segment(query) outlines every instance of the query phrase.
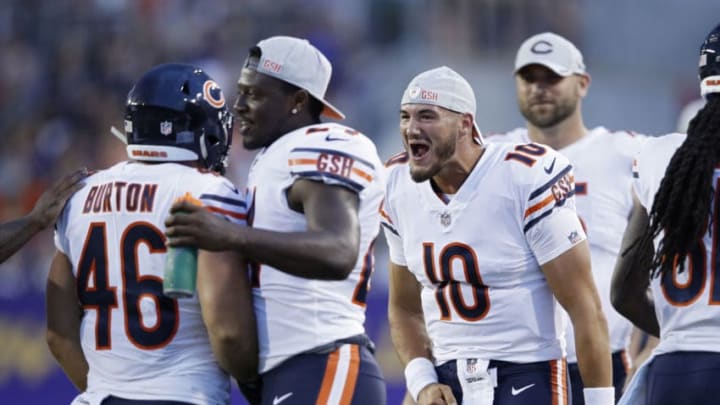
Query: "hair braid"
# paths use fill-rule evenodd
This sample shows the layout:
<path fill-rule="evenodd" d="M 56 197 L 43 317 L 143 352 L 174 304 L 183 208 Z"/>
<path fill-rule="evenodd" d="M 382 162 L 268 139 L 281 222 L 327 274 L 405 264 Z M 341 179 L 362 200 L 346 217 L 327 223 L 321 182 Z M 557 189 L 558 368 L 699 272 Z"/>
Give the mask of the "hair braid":
<path fill-rule="evenodd" d="M 698 112 L 689 125 L 687 138 L 672 157 L 656 195 L 649 216 L 650 225 L 637 242 L 642 249 L 651 246 L 655 237 L 664 231 L 664 235 L 652 260 L 650 269 L 652 278 L 663 275 L 677 263 L 679 272 L 683 272 L 685 259 L 695 243 L 707 231 L 713 197 L 713 173 L 720 160 L 720 97 L 714 97 L 709 99 L 704 108 Z"/>

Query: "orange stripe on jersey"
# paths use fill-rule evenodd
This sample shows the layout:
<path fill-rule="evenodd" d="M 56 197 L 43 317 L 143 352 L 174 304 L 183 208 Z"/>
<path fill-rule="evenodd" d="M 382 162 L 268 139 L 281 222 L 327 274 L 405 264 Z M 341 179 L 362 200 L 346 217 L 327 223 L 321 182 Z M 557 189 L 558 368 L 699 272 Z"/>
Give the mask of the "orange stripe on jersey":
<path fill-rule="evenodd" d="M 299 158 L 297 159 L 289 159 L 287 163 L 291 166 L 307 164 L 317 165 L 318 160 L 314 159 L 304 158 Z M 352 168 L 351 171 L 358 176 L 368 181 L 369 182 L 373 180 L 373 176 L 358 168 Z"/>
<path fill-rule="evenodd" d="M 389 167 L 395 164 L 408 162 L 409 158 L 409 154 L 406 152 L 399 152 L 389 158 L 385 163 L 385 167 Z"/>
<path fill-rule="evenodd" d="M 295 165 L 308 164 L 313 164 L 313 165 L 317 164 L 317 160 L 315 159 L 289 159 L 287 163 L 291 166 Z"/>
<path fill-rule="evenodd" d="M 318 132 L 324 132 L 329 130 L 329 128 L 325 127 L 319 127 L 321 128 L 314 127 L 316 128 L 311 128 L 306 131 L 306 135 L 307 135 Z"/>
<path fill-rule="evenodd" d="M 339 405 L 351 405 L 353 397 L 358 375 L 360 363 L 359 346 L 357 345 L 351 345 L 351 354 L 348 372 L 345 382 L 344 387 Z"/>
<path fill-rule="evenodd" d="M 381 217 L 385 219 L 388 223 L 393 224 L 393 222 L 389 216 L 384 209 L 384 205 L 385 203 L 384 198 L 380 205 L 378 210 Z"/>
<path fill-rule="evenodd" d="M 315 405 L 326 405 L 328 401 L 332 388 L 338 364 L 339 354 L 339 349 L 338 349 L 329 354 L 326 368 L 325 372 L 318 397 Z"/>
<path fill-rule="evenodd" d="M 535 212 L 541 209 L 555 200 L 554 196 L 551 194 L 543 200 L 527 209 L 524 216 L 526 218 L 531 215 Z"/>
<path fill-rule="evenodd" d="M 352 172 L 362 178 L 368 181 L 368 182 L 372 181 L 373 177 L 369 174 L 357 168 L 352 168 Z"/>
<path fill-rule="evenodd" d="M 225 215 L 238 219 L 242 220 L 246 220 L 246 215 L 231 211 L 215 207 L 207 207 L 208 210 L 212 212 L 220 214 Z"/>

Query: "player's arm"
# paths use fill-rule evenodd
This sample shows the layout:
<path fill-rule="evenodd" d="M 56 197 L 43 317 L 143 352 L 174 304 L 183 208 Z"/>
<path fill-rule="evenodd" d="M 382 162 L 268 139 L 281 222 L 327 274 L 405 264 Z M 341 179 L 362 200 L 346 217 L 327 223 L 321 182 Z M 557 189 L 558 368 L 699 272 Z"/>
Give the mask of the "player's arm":
<path fill-rule="evenodd" d="M 292 209 L 305 215 L 308 229 L 303 232 L 282 232 L 239 226 L 220 219 L 203 210 L 188 203 L 179 203 L 174 205 L 166 222 L 169 245 L 192 245 L 209 250 L 235 250 L 247 258 L 272 266 L 291 275 L 313 279 L 341 280 L 346 278 L 355 266 L 359 252 L 360 228 L 358 215 L 359 195 L 347 188 L 306 179 L 298 179 L 287 192 L 288 203 Z M 184 215 L 173 215 L 179 211 L 186 211 Z"/>
<path fill-rule="evenodd" d="M 587 241 L 583 241 L 541 266 L 546 277 L 548 284 L 556 298 L 568 314 L 573 325 L 578 362 L 583 383 L 586 388 L 612 387 L 612 368 L 608 329 L 606 320 L 602 310 L 600 299 L 592 277 L 589 247 Z"/>
<path fill-rule="evenodd" d="M 215 356 L 221 366 L 241 383 L 256 379 L 257 374 L 258 360 L 258 348 L 256 326 L 250 285 L 246 270 L 246 264 L 239 254 L 230 251 L 224 252 L 214 252 L 199 250 L 198 258 L 197 290 L 204 320 Z"/>
<path fill-rule="evenodd" d="M 573 326 L 579 368 L 584 385 L 583 396 L 587 405 L 614 404 L 611 354 L 608 328 L 592 273 L 589 247 L 575 208 L 575 187 L 572 167 L 564 156 L 533 143 L 534 147 L 525 151 L 543 152 L 544 163 L 541 170 L 535 169 L 535 173 L 527 173 L 534 177 L 531 183 L 523 183 L 521 196 L 527 198 L 521 207 L 524 213 L 523 224 L 527 240 L 539 263 L 552 293 L 568 314 Z M 527 193 L 526 185 L 530 185 L 532 191 Z"/>
<path fill-rule="evenodd" d="M 633 331 L 631 335 L 630 348 L 629 353 L 632 360 L 632 365 L 628 371 L 625 381 L 624 386 L 627 388 L 634 375 L 650 356 L 659 343 L 659 339 L 646 333 L 638 328 L 633 328 Z"/>
<path fill-rule="evenodd" d="M 51 264 L 47 282 L 46 295 L 47 342 L 51 352 L 73 384 L 81 391 L 86 390 L 87 382 L 88 364 L 82 350 L 80 339 L 80 325 L 83 311 L 79 304 L 79 300 L 77 295 L 75 278 L 72 272 L 72 265 L 67 257 L 60 252 L 56 252 Z"/>
<path fill-rule="evenodd" d="M 52 224 L 62 210 L 68 198 L 74 194 L 83 184 L 81 180 L 85 178 L 88 173 L 86 169 L 80 169 L 62 178 L 56 182 L 47 190 L 43 193 L 29 214 L 19 219 L 0 225 L 0 264 L 6 260 L 16 252 L 35 235 Z"/>
<path fill-rule="evenodd" d="M 388 316 L 392 341 L 396 351 L 403 365 L 406 366 L 405 375 L 410 393 L 416 396 L 419 404 L 454 404 L 455 400 L 449 387 L 438 383 L 438 379 L 432 360 L 431 343 L 426 331 L 421 300 L 421 285 L 407 267 L 390 262 L 390 275 Z"/>
<path fill-rule="evenodd" d="M 421 285 L 407 267 L 390 262 L 389 269 L 389 292 L 388 315 L 391 337 L 396 351 L 401 361 L 405 365 L 414 358 L 422 357 L 432 360 L 431 343 L 426 331 L 421 300 Z"/>
<path fill-rule="evenodd" d="M 646 210 L 635 196 L 633 209 L 623 237 L 619 256 L 616 263 L 612 279 L 611 290 L 611 301 L 614 308 L 622 315 L 628 319 L 641 329 L 654 336 L 659 336 L 659 325 L 655 312 L 653 299 L 649 290 L 650 278 L 649 268 L 654 253 L 652 245 L 642 247 L 637 242 L 649 225 L 649 218 Z"/>

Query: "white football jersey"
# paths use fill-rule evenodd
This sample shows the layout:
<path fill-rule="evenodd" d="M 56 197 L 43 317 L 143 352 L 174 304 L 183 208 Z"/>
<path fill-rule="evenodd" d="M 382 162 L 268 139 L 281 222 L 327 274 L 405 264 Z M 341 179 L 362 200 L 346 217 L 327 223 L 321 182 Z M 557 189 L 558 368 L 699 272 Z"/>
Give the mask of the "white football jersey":
<path fill-rule="evenodd" d="M 714 221 L 702 238 L 691 252 L 682 273 L 673 272 L 662 278 L 651 279 L 651 288 L 654 300 L 655 310 L 660 327 L 661 339 L 654 353 L 664 353 L 676 351 L 705 351 L 720 352 L 720 342 L 717 337 L 720 332 L 720 286 L 716 280 L 720 280 L 716 275 L 717 270 L 715 257 L 717 253 L 717 220 L 720 210 L 718 193 L 720 181 L 720 169 L 716 168 L 712 182 L 715 193 L 712 208 Z M 637 175 L 635 189 L 639 199 L 649 212 L 671 157 L 686 138 L 684 134 L 671 134 L 649 140 L 638 156 L 635 169 Z M 656 250 L 662 237 L 662 232 L 655 241 Z"/>
<path fill-rule="evenodd" d="M 364 333 L 365 303 L 374 264 L 373 246 L 379 231 L 379 218 L 378 211 L 384 187 L 383 168 L 374 144 L 368 137 L 350 128 L 335 123 L 324 123 L 301 128 L 284 135 L 258 154 L 250 169 L 248 181 L 248 190 L 251 201 L 249 223 L 251 227 L 283 232 L 302 232 L 307 230 L 306 216 L 288 207 L 286 192 L 297 179 L 307 179 L 348 188 L 359 195 L 359 218 L 361 230 L 360 253 L 355 267 L 346 280 L 338 281 L 316 280 L 293 276 L 264 264 L 254 264 L 254 303 L 258 325 L 260 352 L 260 373 L 266 372 L 292 356 L 337 340 Z"/>
<path fill-rule="evenodd" d="M 439 364 L 456 358 L 478 358 L 522 363 L 558 359 L 564 356 L 564 325 L 559 306 L 548 285 L 540 266 L 584 240 L 585 236 L 575 210 L 573 171 L 567 159 L 550 148 L 535 144 L 489 143 L 481 158 L 456 194 L 448 201 L 433 190 L 430 180 L 418 183 L 410 177 L 406 153 L 389 160 L 387 191 L 381 214 L 392 262 L 409 268 L 422 285 L 421 296 L 427 331 L 433 344 L 433 354 Z"/>
<path fill-rule="evenodd" d="M 646 140 L 646 136 L 623 131 L 611 132 L 602 127 L 596 127 L 576 142 L 559 150 L 573 164 L 575 177 L 576 205 L 577 211 L 587 235 L 591 253 L 593 275 L 608 325 L 611 349 L 614 352 L 626 349 L 629 343 L 632 324 L 615 310 L 610 301 L 610 286 L 616 259 L 619 254 L 623 233 L 626 227 L 632 207 L 632 166 L 634 158 Z M 492 142 L 531 142 L 526 128 L 518 128 L 506 134 L 494 135 L 486 139 Z M 577 362 L 573 326 L 569 321 L 566 333 L 568 361 L 572 363 Z"/>
<path fill-rule="evenodd" d="M 162 295 L 162 284 L 166 255 L 165 220 L 174 201 L 187 193 L 200 200 L 209 209 L 235 222 L 245 224 L 246 208 L 244 197 L 228 180 L 217 175 L 176 163 L 148 164 L 133 162 L 122 162 L 108 169 L 97 172 L 85 180 L 86 185 L 69 200 L 56 226 L 55 246 L 70 259 L 77 282 L 79 298 L 84 310 L 80 333 L 83 351 L 89 364 L 88 394 L 113 395 L 129 399 L 170 400 L 204 404 L 229 403 L 230 387 L 229 377 L 214 360 L 197 296 L 191 299 L 173 300 Z"/>

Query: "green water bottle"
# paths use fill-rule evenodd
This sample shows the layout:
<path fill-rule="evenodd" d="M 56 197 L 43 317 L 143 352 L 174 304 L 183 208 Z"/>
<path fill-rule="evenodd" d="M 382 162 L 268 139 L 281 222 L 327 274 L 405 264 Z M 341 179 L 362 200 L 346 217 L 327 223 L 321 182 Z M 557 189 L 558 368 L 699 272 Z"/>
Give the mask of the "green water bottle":
<path fill-rule="evenodd" d="M 163 293 L 170 298 L 190 298 L 194 296 L 196 289 L 197 265 L 197 248 L 185 246 L 180 246 L 176 247 L 170 247 L 167 252 L 163 283 Z"/>
<path fill-rule="evenodd" d="M 169 247 L 167 251 L 163 282 L 163 291 L 164 295 L 170 298 L 190 298 L 194 296 L 196 290 L 197 262 L 198 248 L 190 246 L 179 246 L 177 247 Z M 202 206 L 201 201 L 192 196 L 188 191 L 184 195 L 176 199 L 175 202 L 185 201 L 198 206 Z M 182 214 L 181 211 L 176 214 Z"/>

